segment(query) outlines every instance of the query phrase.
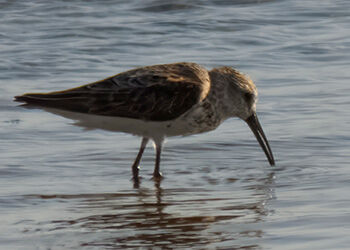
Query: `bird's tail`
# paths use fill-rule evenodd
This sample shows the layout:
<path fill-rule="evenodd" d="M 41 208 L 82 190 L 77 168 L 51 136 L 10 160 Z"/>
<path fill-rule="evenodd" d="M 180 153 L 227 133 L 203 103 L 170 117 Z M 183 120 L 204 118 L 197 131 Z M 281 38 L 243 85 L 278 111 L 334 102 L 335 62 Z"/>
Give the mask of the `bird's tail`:
<path fill-rule="evenodd" d="M 46 107 L 55 108 L 73 111 L 80 112 L 86 112 L 88 108 L 87 105 L 87 97 L 76 92 L 60 91 L 62 92 L 38 93 L 29 93 L 22 95 L 14 97 L 14 101 L 25 103 L 25 105 L 34 106 Z"/>

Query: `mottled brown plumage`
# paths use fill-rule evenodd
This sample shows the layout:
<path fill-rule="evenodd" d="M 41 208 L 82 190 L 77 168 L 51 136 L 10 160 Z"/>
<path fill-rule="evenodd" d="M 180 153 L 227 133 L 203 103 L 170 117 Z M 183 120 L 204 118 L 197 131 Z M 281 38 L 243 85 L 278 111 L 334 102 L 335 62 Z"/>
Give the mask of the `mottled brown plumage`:
<path fill-rule="evenodd" d="M 76 88 L 56 92 L 35 94 L 31 93 L 16 97 L 16 101 L 22 101 L 33 104 L 76 112 L 98 115 L 123 117 L 154 121 L 162 121 L 171 120 L 178 117 L 187 111 L 195 104 L 201 101 L 206 97 L 210 87 L 208 72 L 203 68 L 198 65 L 191 63 L 175 63 L 177 64 L 157 65 L 140 68 L 124 72 L 100 81 Z"/>

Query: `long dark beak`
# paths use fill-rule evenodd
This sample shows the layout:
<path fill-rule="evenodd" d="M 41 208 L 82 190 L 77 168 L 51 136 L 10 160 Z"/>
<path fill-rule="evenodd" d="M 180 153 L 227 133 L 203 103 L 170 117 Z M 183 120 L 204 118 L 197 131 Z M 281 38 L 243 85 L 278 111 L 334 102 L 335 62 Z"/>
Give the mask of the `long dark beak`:
<path fill-rule="evenodd" d="M 257 115 L 255 113 L 245 120 L 251 129 L 259 143 L 268 159 L 269 162 L 271 166 L 275 165 L 275 163 L 273 155 L 267 139 L 259 122 Z"/>

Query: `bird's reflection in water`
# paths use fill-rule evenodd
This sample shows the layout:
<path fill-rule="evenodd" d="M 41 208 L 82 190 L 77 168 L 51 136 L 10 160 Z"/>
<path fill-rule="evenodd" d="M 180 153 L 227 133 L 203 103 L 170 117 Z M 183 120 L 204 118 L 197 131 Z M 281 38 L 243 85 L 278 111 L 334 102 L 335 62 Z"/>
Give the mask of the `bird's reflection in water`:
<path fill-rule="evenodd" d="M 124 248 L 151 247 L 170 248 L 203 247 L 214 246 L 253 249 L 260 248 L 257 244 L 258 240 L 263 235 L 263 231 L 258 227 L 254 226 L 255 222 L 261 221 L 268 213 L 265 205 L 272 195 L 274 174 L 262 177 L 256 185 L 247 186 L 246 189 L 254 193 L 249 197 L 230 197 L 229 192 L 222 196 L 217 196 L 215 191 L 200 188 L 162 189 L 159 182 L 155 182 L 154 189 L 142 188 L 116 193 L 110 193 L 67 195 L 40 195 L 40 199 L 63 199 L 75 205 L 70 206 L 77 218 L 69 220 L 56 220 L 48 222 L 53 226 L 51 232 L 67 230 L 71 233 L 75 231 L 80 240 L 79 247 Z M 85 236 L 81 237 L 82 230 Z"/>

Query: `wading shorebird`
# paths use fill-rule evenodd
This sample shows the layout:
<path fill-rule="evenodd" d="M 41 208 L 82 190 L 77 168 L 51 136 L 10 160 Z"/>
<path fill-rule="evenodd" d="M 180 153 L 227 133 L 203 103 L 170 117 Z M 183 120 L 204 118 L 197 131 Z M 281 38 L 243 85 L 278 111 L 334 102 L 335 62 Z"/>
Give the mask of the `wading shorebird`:
<path fill-rule="evenodd" d="M 215 68 L 209 71 L 195 63 L 180 62 L 182 63 L 147 66 L 127 71 L 97 82 L 66 90 L 47 93 L 30 93 L 15 97 L 15 101 L 24 102 L 30 105 L 34 105 L 53 113 L 75 120 L 77 125 L 92 129 L 99 129 L 129 133 L 142 137 L 141 146 L 132 167 L 133 178 L 135 182 L 139 181 L 138 175 L 140 159 L 149 140 L 153 140 L 155 144 L 156 154 L 155 166 L 153 174 L 154 178 L 160 178 L 160 159 L 164 137 L 190 135 L 214 130 L 225 120 L 231 117 L 239 117 L 248 124 L 266 155 L 270 165 L 274 165 L 274 158 L 267 139 L 259 122 L 256 114 L 257 88 L 249 77 L 230 67 L 223 67 Z"/>

